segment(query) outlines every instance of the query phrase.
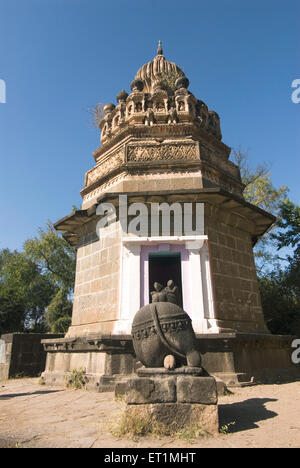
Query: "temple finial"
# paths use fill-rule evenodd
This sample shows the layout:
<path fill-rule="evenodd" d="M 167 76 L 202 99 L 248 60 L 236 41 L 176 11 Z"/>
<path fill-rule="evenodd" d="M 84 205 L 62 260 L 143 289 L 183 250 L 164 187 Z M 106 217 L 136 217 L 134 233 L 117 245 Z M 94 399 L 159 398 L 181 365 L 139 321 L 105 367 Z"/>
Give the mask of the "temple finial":
<path fill-rule="evenodd" d="M 163 55 L 162 43 L 161 40 L 159 40 L 157 52 L 157 55 Z"/>

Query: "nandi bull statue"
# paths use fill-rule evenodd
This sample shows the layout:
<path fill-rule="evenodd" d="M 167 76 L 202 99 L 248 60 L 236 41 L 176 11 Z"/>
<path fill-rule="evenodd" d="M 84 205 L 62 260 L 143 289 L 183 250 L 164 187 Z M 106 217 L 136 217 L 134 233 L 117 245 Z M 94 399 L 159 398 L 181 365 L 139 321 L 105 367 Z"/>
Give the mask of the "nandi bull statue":
<path fill-rule="evenodd" d="M 156 282 L 154 284 L 154 290 L 151 294 L 151 303 L 139 309 L 134 318 L 131 331 L 135 353 L 138 360 L 146 367 L 158 368 L 164 367 L 171 370 L 179 366 L 201 367 L 201 358 L 199 353 L 196 348 L 196 339 L 190 318 L 186 312 L 179 306 L 179 299 L 178 288 L 172 280 L 169 280 L 166 287 Z"/>

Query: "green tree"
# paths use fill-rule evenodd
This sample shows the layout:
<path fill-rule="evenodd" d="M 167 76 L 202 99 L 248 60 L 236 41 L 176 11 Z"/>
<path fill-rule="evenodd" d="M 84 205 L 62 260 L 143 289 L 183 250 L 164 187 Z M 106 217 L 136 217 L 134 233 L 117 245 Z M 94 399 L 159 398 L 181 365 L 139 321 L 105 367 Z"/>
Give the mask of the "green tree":
<path fill-rule="evenodd" d="M 260 286 L 263 308 L 267 323 L 271 332 L 275 333 L 300 335 L 300 207 L 289 200 L 285 200 L 281 205 L 277 223 L 277 229 L 272 235 L 278 250 L 284 248 L 288 248 L 287 261 L 285 268 L 281 266 L 269 274 L 260 278 Z"/>
<path fill-rule="evenodd" d="M 75 275 L 76 253 L 75 249 L 66 242 L 55 230 L 51 222 L 48 222 L 46 230 L 39 229 L 39 236 L 32 239 L 27 240 L 24 245 L 24 249 L 25 255 L 38 265 L 43 272 L 44 276 L 50 278 L 57 290 L 49 302 L 46 309 L 45 320 L 51 332 L 56 333 L 61 333 L 66 332 L 71 322 L 72 306 L 72 301 L 69 299 L 73 292 Z"/>
<path fill-rule="evenodd" d="M 299 297 L 293 293 L 293 285 L 290 280 L 288 273 L 279 269 L 278 270 L 267 275 L 259 278 L 262 306 L 266 323 L 271 333 L 278 334 L 288 334 L 300 336 L 300 302 Z"/>
<path fill-rule="evenodd" d="M 282 186 L 275 188 L 271 180 L 271 171 L 268 164 L 263 163 L 255 168 L 252 168 L 249 162 L 248 151 L 244 151 L 241 148 L 233 150 L 233 158 L 235 163 L 239 167 L 242 181 L 245 186 L 243 193 L 245 200 L 269 212 L 275 216 L 277 216 L 283 203 L 287 199 L 288 187 Z M 275 223 L 269 231 L 265 233 L 256 245 L 254 251 L 255 255 L 255 259 L 258 275 L 264 275 L 266 272 L 270 272 L 279 265 L 282 259 L 277 252 L 272 233 L 277 227 Z"/>
<path fill-rule="evenodd" d="M 51 300 L 56 291 L 54 284 L 46 277 L 42 275 L 38 266 L 29 259 L 22 253 L 16 251 L 12 252 L 5 249 L 0 252 L 0 334 L 5 333 L 28 330 L 37 331 L 45 331 L 46 327 L 43 318 L 46 307 Z"/>
<path fill-rule="evenodd" d="M 72 301 L 68 297 L 66 290 L 60 289 L 50 303 L 45 314 L 45 319 L 52 333 L 63 333 L 67 330 L 71 323 L 72 307 Z"/>
<path fill-rule="evenodd" d="M 20 266 L 19 252 L 11 252 L 7 249 L 0 250 L 0 334 L 7 333 L 14 331 L 22 331 L 23 329 L 25 317 L 26 288 L 25 284 L 22 288 L 20 279 L 24 276 L 21 272 L 15 273 L 13 268 L 9 268 L 8 265 L 14 265 L 14 267 Z M 16 278 L 11 277 L 15 274 Z"/>
<path fill-rule="evenodd" d="M 0 334 L 20 331 L 43 332 L 47 330 L 65 332 L 69 326 L 72 306 L 70 298 L 73 292 L 75 272 L 75 249 L 68 244 L 55 230 L 49 221 L 45 230 L 39 229 L 39 235 L 32 239 L 28 239 L 25 243 L 23 252 L 11 251 L 4 249 L 0 251 Z"/>
<path fill-rule="evenodd" d="M 76 255 L 75 249 L 66 242 L 55 230 L 51 222 L 48 221 L 46 230 L 39 228 L 39 235 L 32 239 L 28 239 L 24 244 L 24 253 L 29 258 L 40 268 L 44 275 L 49 276 L 54 283 L 60 288 L 65 289 L 68 293 L 72 292 L 74 286 Z"/>
<path fill-rule="evenodd" d="M 277 243 L 278 250 L 288 247 L 289 251 L 287 258 L 288 263 L 286 269 L 287 278 L 286 280 L 292 295 L 300 302 L 300 206 L 295 204 L 289 200 L 285 200 L 281 207 L 279 214 L 279 218 L 277 223 L 278 229 L 273 235 L 273 237 Z"/>
<path fill-rule="evenodd" d="M 269 165 L 266 163 L 259 165 L 255 168 L 251 168 L 248 155 L 248 151 L 244 151 L 241 148 L 233 150 L 233 156 L 235 164 L 239 167 L 242 181 L 245 186 L 243 194 L 246 200 L 247 201 L 275 215 L 277 215 L 282 203 L 286 198 L 289 190 L 287 186 L 282 186 L 276 189 L 272 183 L 271 178 L 271 171 Z"/>
<path fill-rule="evenodd" d="M 270 331 L 277 334 L 291 334 L 300 335 L 300 208 L 287 198 L 288 189 L 285 185 L 276 189 L 272 183 L 270 167 L 264 163 L 253 169 L 249 165 L 248 153 L 239 149 L 233 151 L 234 159 L 240 170 L 242 180 L 245 185 L 244 196 L 247 201 L 275 215 L 277 220 L 269 231 L 259 241 L 254 249 L 263 309 L 267 325 Z"/>
<path fill-rule="evenodd" d="M 300 251 L 300 206 L 295 204 L 287 198 L 281 205 L 279 213 L 279 218 L 277 222 L 278 232 L 273 235 L 273 238 L 277 241 L 277 245 L 278 249 L 288 246 L 295 250 L 295 252 Z"/>

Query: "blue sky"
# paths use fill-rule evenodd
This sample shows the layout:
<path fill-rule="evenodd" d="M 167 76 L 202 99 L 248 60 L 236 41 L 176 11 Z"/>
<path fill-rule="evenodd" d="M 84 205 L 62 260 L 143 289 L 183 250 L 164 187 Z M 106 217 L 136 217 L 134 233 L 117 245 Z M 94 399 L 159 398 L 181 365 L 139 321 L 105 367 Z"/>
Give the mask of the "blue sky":
<path fill-rule="evenodd" d="M 216 0 L 212 2 L 200 0 L 151 0 L 110 1 L 96 0 L 0 0 L 0 78 L 6 82 L 6 104 L 0 103 L 0 150 L 1 166 L 0 179 L 1 201 L 0 248 L 22 249 L 23 241 L 36 234 L 38 226 L 44 226 L 48 219 L 55 221 L 70 213 L 73 205 L 80 206 L 81 200 L 79 192 L 83 186 L 84 173 L 93 166 L 92 152 L 100 145 L 99 133 L 91 124 L 88 109 L 99 102 L 115 102 L 115 97 L 122 88 L 129 91 L 129 86 L 137 70 L 155 56 L 158 40 L 162 39 L 165 58 L 175 62 L 184 70 L 190 81 L 190 90 L 220 115 L 224 142 L 233 148 L 249 149 L 250 162 L 254 167 L 263 162 L 272 163 L 272 180 L 275 186 L 286 185 L 290 187 L 290 197 L 295 203 L 300 203 L 299 122 L 300 103 L 295 105 L 291 99 L 293 79 L 300 78 L 300 27 L 300 3 L 293 0 Z"/>

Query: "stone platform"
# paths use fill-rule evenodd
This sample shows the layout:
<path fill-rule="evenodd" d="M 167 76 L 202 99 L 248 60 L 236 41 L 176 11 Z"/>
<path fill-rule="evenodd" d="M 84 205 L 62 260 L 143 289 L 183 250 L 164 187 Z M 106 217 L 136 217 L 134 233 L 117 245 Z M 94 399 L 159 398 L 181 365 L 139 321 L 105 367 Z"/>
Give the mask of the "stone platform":
<path fill-rule="evenodd" d="M 162 368 L 142 368 L 137 371 L 137 375 L 129 378 L 125 381 L 116 383 L 115 392 L 115 397 L 123 397 L 126 404 L 126 415 L 139 419 L 144 419 L 150 416 L 152 422 L 163 424 L 165 428 L 175 428 L 179 430 L 185 427 L 190 427 L 195 425 L 205 433 L 214 434 L 218 432 L 219 422 L 218 423 L 217 388 L 215 379 L 210 376 L 203 376 L 204 372 L 199 368 L 182 367 L 171 371 Z"/>
<path fill-rule="evenodd" d="M 197 348 L 201 354 L 203 366 L 209 374 L 222 381 L 229 387 L 236 387 L 250 385 L 257 383 L 275 383 L 300 379 L 300 366 L 292 363 L 291 358 L 293 336 L 235 333 L 230 333 L 197 335 Z M 125 377 L 131 377 L 139 367 L 134 354 L 131 337 L 127 335 L 98 335 L 75 338 L 61 338 L 42 340 L 47 355 L 46 368 L 42 376 L 47 385 L 60 385 L 64 383 L 64 376 L 66 372 L 74 369 L 85 368 L 89 381 L 87 389 L 99 391 L 114 391 L 116 382 Z"/>

